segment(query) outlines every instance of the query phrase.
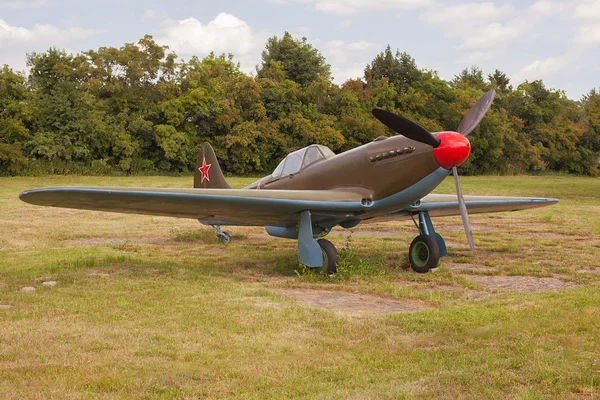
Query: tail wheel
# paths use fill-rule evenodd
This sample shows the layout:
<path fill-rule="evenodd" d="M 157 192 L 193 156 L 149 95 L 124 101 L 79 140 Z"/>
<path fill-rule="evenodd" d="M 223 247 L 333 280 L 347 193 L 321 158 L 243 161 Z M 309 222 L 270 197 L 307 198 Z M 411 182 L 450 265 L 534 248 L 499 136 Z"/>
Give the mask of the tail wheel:
<path fill-rule="evenodd" d="M 337 266 L 339 258 L 338 253 L 334 245 L 329 241 L 325 239 L 321 239 L 317 241 L 322 250 L 324 254 L 324 265 L 328 274 L 333 274 L 337 272 Z"/>
<path fill-rule="evenodd" d="M 418 235 L 412 242 L 409 249 L 409 261 L 414 271 L 420 273 L 427 273 L 432 268 L 436 267 L 440 258 L 439 246 L 433 237 L 424 235 Z"/>

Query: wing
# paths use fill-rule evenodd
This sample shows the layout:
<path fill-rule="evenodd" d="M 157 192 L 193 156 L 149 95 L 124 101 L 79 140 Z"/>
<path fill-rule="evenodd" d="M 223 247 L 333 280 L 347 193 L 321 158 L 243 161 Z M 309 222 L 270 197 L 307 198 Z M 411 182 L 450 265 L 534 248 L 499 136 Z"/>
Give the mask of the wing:
<path fill-rule="evenodd" d="M 525 210 L 547 206 L 558 203 L 558 199 L 542 198 L 508 197 L 504 196 L 464 196 L 467 209 L 470 214 L 490 213 Z M 421 200 L 421 204 L 419 208 L 428 210 L 431 216 L 447 216 L 460 215 L 460 211 L 456 195 L 448 195 L 430 194 Z"/>
<path fill-rule="evenodd" d="M 311 210 L 314 222 L 335 218 L 350 218 L 362 212 L 361 197 L 359 193 L 336 191 L 317 191 L 222 189 L 162 189 L 111 187 L 54 187 L 28 190 L 20 194 L 20 199 L 28 203 L 36 205 L 115 212 L 166 216 L 198 219 L 212 224 L 249 225 L 272 225 L 295 224 L 298 220 L 298 213 L 305 210 Z"/>
<path fill-rule="evenodd" d="M 496 196 L 464 196 L 466 205 L 469 215 L 474 214 L 504 212 L 532 209 L 547 206 L 558 203 L 559 199 L 547 198 L 534 198 L 518 197 Z M 422 211 L 428 211 L 431 217 L 437 217 L 460 215 L 459 204 L 456 195 L 435 194 L 431 194 L 422 198 L 419 205 L 411 206 L 394 213 L 386 214 L 382 219 L 396 219 L 404 216 L 409 217 L 411 213 Z"/>

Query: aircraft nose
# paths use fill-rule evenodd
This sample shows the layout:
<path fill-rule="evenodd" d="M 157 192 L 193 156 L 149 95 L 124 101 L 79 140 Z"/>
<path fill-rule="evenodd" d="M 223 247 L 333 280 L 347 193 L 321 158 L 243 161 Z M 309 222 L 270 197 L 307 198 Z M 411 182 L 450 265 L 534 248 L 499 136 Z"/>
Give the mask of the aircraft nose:
<path fill-rule="evenodd" d="M 436 160 L 441 167 L 448 169 L 459 166 L 468 158 L 471 149 L 469 140 L 461 134 L 456 132 L 442 132 L 437 135 L 437 139 L 440 139 L 440 144 L 433 151 Z"/>

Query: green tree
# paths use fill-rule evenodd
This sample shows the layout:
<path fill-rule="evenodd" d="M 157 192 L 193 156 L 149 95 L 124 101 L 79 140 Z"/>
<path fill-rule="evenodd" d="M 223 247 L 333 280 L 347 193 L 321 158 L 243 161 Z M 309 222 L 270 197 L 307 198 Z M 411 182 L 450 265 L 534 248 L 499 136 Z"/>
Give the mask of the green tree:
<path fill-rule="evenodd" d="M 27 103 L 29 94 L 25 82 L 25 78 L 21 75 L 15 72 L 6 65 L 0 67 L 0 174 L 15 174 L 20 172 L 26 161 L 21 152 L 22 142 L 26 140 L 30 137 L 30 132 L 28 126 L 31 119 L 30 109 Z"/>
<path fill-rule="evenodd" d="M 91 67 L 84 56 L 73 56 L 61 51 L 51 49 L 45 53 L 28 55 L 28 64 L 31 69 L 29 81 L 33 91 L 31 103 L 35 112 L 34 132 L 30 140 L 24 145 L 30 157 L 52 161 L 80 162 L 89 165 L 96 161 L 102 164 L 117 165 L 125 169 L 131 165 L 131 157 L 136 152 L 136 147 L 117 120 L 105 112 L 102 102 L 91 92 L 87 90 L 87 79 L 90 75 Z"/>
<path fill-rule="evenodd" d="M 369 142 L 380 136 L 387 135 L 387 129 L 371 115 L 371 111 L 376 104 L 372 92 L 359 80 L 349 80 L 342 85 L 337 98 L 337 106 L 338 110 L 337 117 L 339 121 L 338 128 L 346 140 L 342 150 L 348 150 L 355 147 Z"/>
<path fill-rule="evenodd" d="M 506 94 L 512 90 L 512 86 L 510 84 L 510 80 L 505 73 L 504 73 L 499 70 L 497 68 L 493 74 L 488 74 L 488 79 L 493 89 L 502 94 Z"/>
<path fill-rule="evenodd" d="M 364 73 L 367 84 L 371 87 L 376 82 L 382 79 L 387 79 L 390 84 L 395 88 L 398 93 L 404 92 L 420 79 L 423 73 L 418 67 L 415 60 L 406 52 L 401 53 L 398 49 L 395 55 L 393 55 L 389 44 L 384 51 L 376 56 L 366 68 Z"/>
<path fill-rule="evenodd" d="M 587 132 L 583 136 L 580 141 L 580 145 L 591 152 L 587 156 L 586 164 L 587 169 L 586 173 L 590 175 L 596 176 L 600 175 L 600 94 L 596 89 L 592 89 L 587 95 L 583 96 L 582 103 L 588 126 Z"/>
<path fill-rule="evenodd" d="M 71 166 L 86 166 L 81 171 L 117 172 L 184 171 L 194 168 L 196 152 L 203 140 L 211 142 L 226 172 L 242 174 L 268 173 L 286 153 L 313 143 L 323 144 L 339 152 L 367 143 L 380 135 L 395 135 L 372 116 L 371 110 L 376 107 L 399 113 L 432 131 L 453 130 L 479 97 L 492 87 L 497 90 L 497 99 L 480 125 L 471 135 L 472 155 L 461 168 L 463 173 L 517 173 L 541 170 L 550 170 L 597 175 L 600 150 L 600 96 L 595 89 L 577 102 L 568 99 L 562 91 L 547 88 L 542 81 L 525 82 L 514 89 L 506 75 L 498 70 L 486 75 L 477 67 L 465 68 L 450 82 L 441 79 L 435 71 L 421 70 L 410 55 L 386 48 L 366 66 L 364 80 L 349 80 L 341 85 L 333 84 L 325 58 L 304 38 L 299 41 L 286 32 L 281 38 L 273 37 L 267 41 L 257 78 L 244 74 L 232 60 L 232 55 L 213 55 L 180 63 L 175 55 L 148 36 L 119 48 L 105 47 L 75 55 L 53 48 L 45 52 L 28 54 L 29 76 L 27 80 L 7 67 L 0 68 L 0 174 L 14 174 L 26 168 L 47 165 L 47 171 L 69 172 Z"/>
<path fill-rule="evenodd" d="M 295 82 L 302 86 L 306 86 L 320 77 L 329 80 L 331 77 L 329 64 L 326 63 L 325 59 L 318 50 L 308 43 L 307 38 L 297 39 L 293 38 L 290 33 L 286 32 L 281 38 L 274 36 L 268 39 L 265 49 L 262 53 L 262 63 L 257 68 L 258 77 L 263 78 L 268 77 L 272 77 L 274 72 L 272 63 L 277 62 L 284 73 L 286 78 Z"/>
<path fill-rule="evenodd" d="M 125 157 L 118 161 L 118 167 L 126 171 L 149 170 L 156 168 L 162 170 L 178 170 L 187 169 L 192 161 L 188 153 L 173 155 L 174 141 L 179 143 L 179 135 L 170 135 L 171 130 L 161 118 L 161 104 L 180 96 L 180 87 L 177 83 L 177 70 L 176 55 L 168 52 L 168 48 L 157 44 L 150 35 L 146 35 L 136 43 L 128 43 L 120 48 L 102 47 L 96 51 L 91 50 L 84 53 L 90 66 L 90 71 L 84 89 L 95 96 L 100 101 L 100 106 L 107 115 L 113 116 L 116 124 L 114 128 L 118 133 L 119 142 L 127 145 L 117 146 L 117 150 L 128 149 L 123 151 Z M 136 151 L 129 155 L 131 149 Z"/>
<path fill-rule="evenodd" d="M 452 82 L 452 86 L 455 88 L 459 88 L 472 87 L 483 91 L 487 90 L 488 86 L 485 80 L 484 75 L 482 70 L 476 66 L 471 66 L 473 67 L 463 69 L 460 74 L 455 76 Z"/>

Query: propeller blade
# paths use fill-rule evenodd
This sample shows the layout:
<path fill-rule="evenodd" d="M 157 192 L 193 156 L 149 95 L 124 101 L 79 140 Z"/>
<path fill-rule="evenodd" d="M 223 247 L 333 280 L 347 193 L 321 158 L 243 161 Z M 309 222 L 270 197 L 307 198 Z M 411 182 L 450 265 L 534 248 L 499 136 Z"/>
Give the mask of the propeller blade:
<path fill-rule="evenodd" d="M 460 188 L 458 177 L 458 172 L 456 167 L 452 168 L 458 198 L 461 215 L 465 231 L 469 245 L 472 251 L 475 249 L 472 231 L 467 210 L 462 192 Z"/>
<path fill-rule="evenodd" d="M 430 145 L 435 148 L 441 143 L 436 137 L 424 128 L 417 124 L 399 115 L 380 109 L 373 109 L 372 114 L 382 123 L 392 130 L 408 138 L 418 142 Z"/>
<path fill-rule="evenodd" d="M 489 109 L 495 96 L 495 90 L 490 90 L 485 94 L 473 105 L 469 111 L 461 121 L 457 130 L 458 133 L 462 133 L 464 136 L 468 136 L 477 126 L 481 121 Z"/>

